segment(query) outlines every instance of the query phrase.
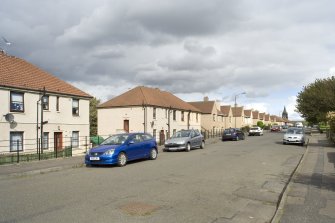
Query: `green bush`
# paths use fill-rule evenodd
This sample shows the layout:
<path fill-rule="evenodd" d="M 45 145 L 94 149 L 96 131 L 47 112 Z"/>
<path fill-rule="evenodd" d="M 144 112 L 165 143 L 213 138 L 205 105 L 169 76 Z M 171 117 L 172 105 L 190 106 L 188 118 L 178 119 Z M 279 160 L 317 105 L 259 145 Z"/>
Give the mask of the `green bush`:
<path fill-rule="evenodd" d="M 244 132 L 249 132 L 250 128 L 249 126 L 245 126 L 240 129 Z"/>
<path fill-rule="evenodd" d="M 94 145 L 100 145 L 104 140 L 104 138 L 100 136 L 94 136 L 90 137 L 90 142 Z"/>

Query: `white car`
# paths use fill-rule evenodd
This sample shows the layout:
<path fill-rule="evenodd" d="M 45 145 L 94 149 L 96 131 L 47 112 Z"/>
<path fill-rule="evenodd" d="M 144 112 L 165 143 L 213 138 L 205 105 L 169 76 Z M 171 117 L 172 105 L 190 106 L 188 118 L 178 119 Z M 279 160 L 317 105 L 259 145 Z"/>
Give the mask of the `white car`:
<path fill-rule="evenodd" d="M 251 127 L 249 131 L 249 136 L 254 136 L 258 135 L 259 136 L 263 135 L 263 129 L 257 126 L 258 127 Z"/>
<path fill-rule="evenodd" d="M 295 127 L 291 127 L 293 128 L 288 128 L 287 132 L 285 134 L 284 133 L 283 144 L 301 144 L 299 145 L 303 146 L 305 142 L 305 137 L 304 130 L 301 128 Z"/>

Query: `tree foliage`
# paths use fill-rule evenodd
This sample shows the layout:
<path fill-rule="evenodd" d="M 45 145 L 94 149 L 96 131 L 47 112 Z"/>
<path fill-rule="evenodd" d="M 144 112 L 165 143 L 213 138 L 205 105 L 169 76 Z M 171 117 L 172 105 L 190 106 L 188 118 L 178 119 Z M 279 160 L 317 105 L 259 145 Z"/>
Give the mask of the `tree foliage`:
<path fill-rule="evenodd" d="M 264 127 L 264 123 L 262 121 L 258 121 L 257 124 L 257 126 L 263 129 Z"/>
<path fill-rule="evenodd" d="M 298 112 L 310 123 L 316 124 L 323 121 L 327 121 L 327 116 L 328 112 L 335 111 L 335 76 L 324 79 L 317 79 L 314 83 L 308 84 L 310 85 L 304 87 L 302 91 L 298 93 L 297 99 L 297 103 L 296 107 Z"/>
<path fill-rule="evenodd" d="M 100 104 L 100 100 L 94 97 L 90 101 L 90 136 L 96 136 L 97 134 L 97 105 Z"/>

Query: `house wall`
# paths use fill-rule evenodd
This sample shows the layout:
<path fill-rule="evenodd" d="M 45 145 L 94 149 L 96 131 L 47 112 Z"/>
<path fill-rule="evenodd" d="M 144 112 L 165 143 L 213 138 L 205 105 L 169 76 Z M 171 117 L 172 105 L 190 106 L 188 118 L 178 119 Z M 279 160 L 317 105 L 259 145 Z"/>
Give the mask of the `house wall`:
<path fill-rule="evenodd" d="M 165 140 L 169 135 L 168 129 L 169 117 L 170 115 L 170 135 L 172 135 L 174 131 L 178 131 L 182 129 L 191 128 L 201 130 L 201 115 L 202 114 L 198 113 L 198 121 L 196 118 L 197 116 L 195 112 L 184 111 L 184 121 L 182 121 L 182 111 L 176 109 L 176 120 L 173 119 L 173 111 L 165 108 L 156 107 L 156 116 L 154 119 L 154 107 L 148 106 L 144 108 L 142 107 L 109 108 L 98 108 L 98 134 L 104 136 L 115 134 L 124 131 L 124 120 L 129 120 L 129 132 L 142 132 L 146 129 L 146 133 L 147 132 L 155 136 L 157 141 L 159 141 L 160 134 L 164 132 L 164 136 Z M 189 114 L 190 115 L 189 128 L 187 120 Z M 144 126 L 144 121 L 146 124 L 146 128 Z"/>
<path fill-rule="evenodd" d="M 210 131 L 215 130 L 213 131 L 218 131 L 224 129 L 225 127 L 225 118 L 221 115 L 219 115 L 217 111 L 221 110 L 220 109 L 220 104 L 216 102 L 215 102 L 211 112 L 211 114 L 202 114 L 201 123 L 202 130 Z"/>
<path fill-rule="evenodd" d="M 23 132 L 23 152 L 36 152 L 37 148 L 37 102 L 41 96 L 36 92 L 24 92 L 24 112 L 10 112 L 10 90 L 4 89 L 0 89 L 0 102 L 2 105 L 0 108 L 0 153 L 5 153 L 10 151 L 10 132 Z M 48 145 L 49 150 L 54 150 L 54 133 L 57 132 L 62 133 L 63 139 L 63 147 L 72 145 L 71 144 L 72 131 L 79 131 L 79 137 L 89 136 L 89 99 L 79 99 L 79 116 L 72 116 L 72 97 L 70 97 L 59 95 L 59 111 L 56 111 L 56 95 L 49 95 L 49 110 L 44 110 L 43 115 L 44 116 L 43 120 L 49 122 L 43 126 L 43 132 L 49 132 Z M 12 114 L 17 125 L 15 127 L 5 120 L 5 115 L 9 113 Z M 39 105 L 39 122 L 40 122 L 41 109 Z M 39 138 L 40 136 L 40 130 L 38 130 Z"/>

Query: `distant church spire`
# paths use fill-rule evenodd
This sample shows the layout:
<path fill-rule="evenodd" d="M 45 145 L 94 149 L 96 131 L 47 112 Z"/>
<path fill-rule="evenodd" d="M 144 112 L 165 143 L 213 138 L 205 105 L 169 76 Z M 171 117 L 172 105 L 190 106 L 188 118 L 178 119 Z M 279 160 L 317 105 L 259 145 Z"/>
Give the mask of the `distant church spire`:
<path fill-rule="evenodd" d="M 286 108 L 284 105 L 284 109 L 282 113 L 282 118 L 288 119 L 288 114 L 286 110 Z"/>

